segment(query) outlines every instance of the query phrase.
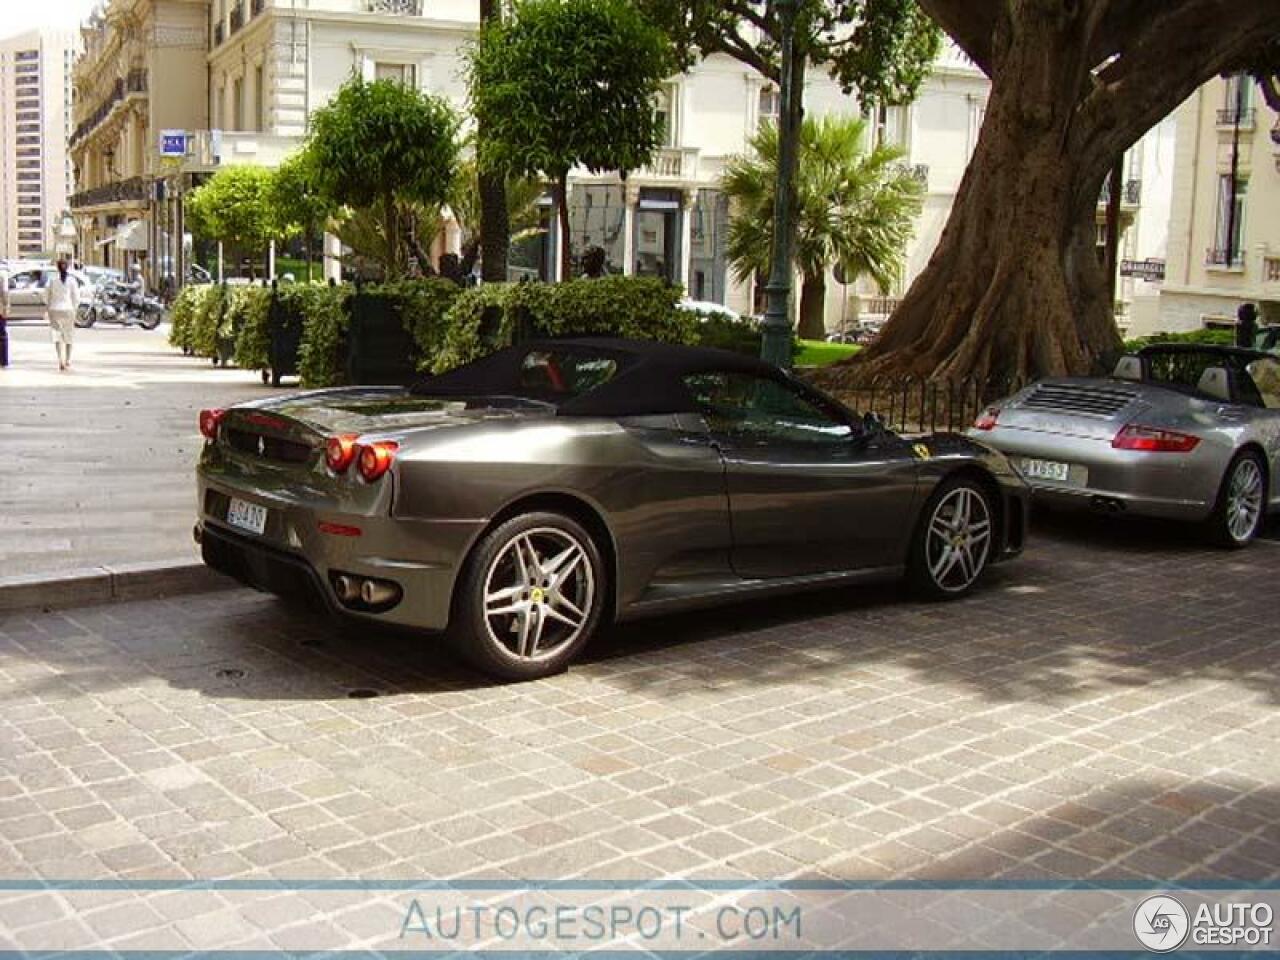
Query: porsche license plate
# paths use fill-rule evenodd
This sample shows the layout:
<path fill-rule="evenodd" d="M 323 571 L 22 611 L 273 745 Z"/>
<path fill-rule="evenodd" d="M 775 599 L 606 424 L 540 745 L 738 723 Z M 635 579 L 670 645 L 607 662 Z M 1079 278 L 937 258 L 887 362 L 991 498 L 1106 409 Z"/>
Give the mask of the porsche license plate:
<path fill-rule="evenodd" d="M 1029 458 L 1023 460 L 1023 474 L 1028 479 L 1041 479 L 1064 483 L 1069 480 L 1070 472 L 1069 464 L 1060 462 Z"/>
<path fill-rule="evenodd" d="M 265 532 L 268 512 L 266 508 L 237 499 L 231 498 L 226 520 L 232 526 L 261 535 Z"/>

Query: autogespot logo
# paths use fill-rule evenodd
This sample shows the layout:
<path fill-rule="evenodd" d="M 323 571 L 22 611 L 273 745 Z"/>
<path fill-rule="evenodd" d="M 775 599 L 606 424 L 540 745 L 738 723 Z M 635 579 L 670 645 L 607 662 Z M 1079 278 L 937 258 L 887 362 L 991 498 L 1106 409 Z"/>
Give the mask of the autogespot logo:
<path fill-rule="evenodd" d="M 1186 939 L 1189 931 L 1190 921 L 1187 911 L 1179 901 L 1167 895 L 1156 895 L 1142 902 L 1135 912 L 1133 920 L 1134 933 L 1145 948 L 1154 952 L 1167 952 L 1177 949 Z"/>

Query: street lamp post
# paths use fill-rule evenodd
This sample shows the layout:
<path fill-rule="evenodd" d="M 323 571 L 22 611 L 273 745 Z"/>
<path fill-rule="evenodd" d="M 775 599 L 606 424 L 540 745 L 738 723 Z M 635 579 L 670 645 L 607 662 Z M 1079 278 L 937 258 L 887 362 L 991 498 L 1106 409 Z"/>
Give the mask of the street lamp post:
<path fill-rule="evenodd" d="M 777 183 L 775 187 L 771 269 L 766 288 L 766 309 L 764 317 L 761 354 L 763 360 L 785 367 L 790 365 L 792 337 L 789 305 L 792 285 L 794 183 L 800 119 L 799 100 L 802 94 L 803 78 L 796 76 L 795 30 L 798 0 L 775 0 L 781 31 L 781 70 Z"/>

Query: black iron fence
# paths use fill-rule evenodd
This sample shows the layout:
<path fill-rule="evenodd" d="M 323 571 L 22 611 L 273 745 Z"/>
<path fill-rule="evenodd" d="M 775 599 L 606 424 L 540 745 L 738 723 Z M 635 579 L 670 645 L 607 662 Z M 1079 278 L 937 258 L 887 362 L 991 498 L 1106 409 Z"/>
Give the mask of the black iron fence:
<path fill-rule="evenodd" d="M 819 385 L 860 414 L 874 414 L 892 431 L 908 435 L 942 432 L 962 432 L 970 428 L 981 413 L 993 403 L 1022 389 L 1028 381 L 1019 378 L 964 379 L 957 381 L 910 378 L 878 379 L 866 384 L 845 384 L 824 382 L 818 377 Z"/>

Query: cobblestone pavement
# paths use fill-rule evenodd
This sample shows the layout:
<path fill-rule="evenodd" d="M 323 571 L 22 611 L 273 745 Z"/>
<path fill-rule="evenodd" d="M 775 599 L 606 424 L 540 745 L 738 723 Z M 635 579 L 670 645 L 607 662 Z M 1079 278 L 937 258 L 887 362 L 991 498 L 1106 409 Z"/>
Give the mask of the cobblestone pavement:
<path fill-rule="evenodd" d="M 208 360 L 185 357 L 167 345 L 167 324 L 154 331 L 108 326 L 76 331 L 71 372 L 59 373 L 47 326 L 30 323 L 10 323 L 11 367 L 0 369 L 0 553 L 0 574 L 38 575 L 100 565 L 153 561 L 195 561 L 190 531 L 195 517 L 193 467 L 201 445 L 196 419 L 200 409 L 244 400 L 267 392 L 254 372 L 214 369 Z"/>
<path fill-rule="evenodd" d="M 912 602 L 891 586 L 850 589 L 616 627 L 569 673 L 537 683 L 493 686 L 461 667 L 432 640 L 331 624 L 249 591 L 0 618 L 0 878 L 454 878 L 941 879 L 1280 880 L 1280 643 L 1275 604 L 1280 545 L 1267 541 L 1239 554 L 1206 550 L 1172 528 L 1050 517 L 1024 559 L 997 569 L 979 595 L 947 606 Z"/>

